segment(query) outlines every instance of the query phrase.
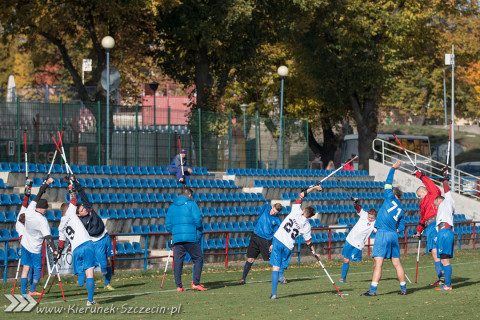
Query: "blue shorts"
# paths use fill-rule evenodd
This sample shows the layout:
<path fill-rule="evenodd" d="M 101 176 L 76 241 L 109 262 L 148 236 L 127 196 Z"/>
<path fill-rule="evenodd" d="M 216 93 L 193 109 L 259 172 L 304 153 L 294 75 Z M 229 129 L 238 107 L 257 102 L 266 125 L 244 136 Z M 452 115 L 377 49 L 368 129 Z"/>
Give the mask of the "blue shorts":
<path fill-rule="evenodd" d="M 103 269 L 102 272 L 106 272 L 107 264 L 107 258 L 112 257 L 113 255 L 113 249 L 111 241 L 108 232 L 103 238 L 97 241 L 93 242 L 93 245 L 95 250 L 95 254 L 96 260 L 100 265 L 101 268 Z"/>
<path fill-rule="evenodd" d="M 398 233 L 390 231 L 386 231 L 379 229 L 376 234 L 375 239 L 373 250 L 372 257 L 381 257 L 387 259 L 396 258 L 400 258 L 400 250 L 398 240 Z"/>
<path fill-rule="evenodd" d="M 362 261 L 362 250 L 352 246 L 348 241 L 346 241 L 342 251 L 342 255 L 346 258 L 352 261 Z"/>
<path fill-rule="evenodd" d="M 432 249 L 436 249 L 437 248 L 435 240 L 437 236 L 436 224 L 435 222 L 431 222 L 427 227 L 424 232 L 425 232 L 427 240 L 427 249 L 429 253 Z"/>
<path fill-rule="evenodd" d="M 436 241 L 437 247 L 437 257 L 441 259 L 440 255 L 442 254 L 446 254 L 451 258 L 453 258 L 454 242 L 454 234 L 452 230 L 452 229 L 447 228 L 439 231 L 437 235 Z"/>
<path fill-rule="evenodd" d="M 95 259 L 95 252 L 94 247 L 91 241 L 87 241 L 82 244 L 75 249 L 72 254 L 73 258 L 73 270 L 75 275 L 82 273 L 86 270 L 90 268 L 95 267 L 98 265 Z"/>
<path fill-rule="evenodd" d="M 289 249 L 282 243 L 274 237 L 272 243 L 273 246 L 271 251 L 270 256 L 269 264 L 273 266 L 280 267 L 280 269 L 287 269 L 288 266 L 292 255 L 292 251 Z"/>
<path fill-rule="evenodd" d="M 34 269 L 37 270 L 41 270 L 42 266 L 42 254 L 40 253 L 32 253 L 26 249 L 22 246 L 21 247 L 21 264 L 25 266 L 29 266 Z"/>

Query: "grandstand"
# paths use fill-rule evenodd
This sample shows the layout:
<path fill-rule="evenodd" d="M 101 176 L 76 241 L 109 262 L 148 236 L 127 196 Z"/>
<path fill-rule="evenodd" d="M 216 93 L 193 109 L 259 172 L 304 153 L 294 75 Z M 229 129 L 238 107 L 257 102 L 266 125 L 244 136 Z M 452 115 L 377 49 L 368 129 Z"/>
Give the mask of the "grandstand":
<path fill-rule="evenodd" d="M 163 167 L 103 166 L 71 165 L 72 169 L 81 184 L 86 187 L 87 195 L 106 225 L 114 243 L 116 268 L 148 268 L 159 262 L 158 258 L 165 257 L 170 236 L 165 230 L 165 217 L 169 206 L 181 191 L 182 185 Z M 211 173 L 205 168 L 193 168 L 193 174 L 187 185 L 195 190 L 194 199 L 202 211 L 204 231 L 203 247 L 206 262 L 225 262 L 226 267 L 229 260 L 243 260 L 260 209 L 265 201 L 281 202 L 284 206 L 281 216 L 287 215 L 291 210 L 291 205 L 301 190 L 331 173 L 325 170 L 287 169 L 247 169 L 229 168 L 224 172 Z M 383 200 L 383 182 L 364 171 L 339 171 L 336 175 L 323 182 L 324 193 L 310 193 L 304 200 L 304 204 L 313 205 L 318 213 L 310 222 L 313 228 L 312 237 L 314 244 L 325 250 L 321 253 L 331 255 L 340 252 L 348 232 L 358 219 L 349 195 L 359 198 L 364 209 L 374 208 L 378 210 Z M 15 230 L 15 223 L 21 206 L 24 180 L 24 166 L 16 163 L 0 163 L 0 241 L 6 245 L 0 248 L 0 267 L 15 266 L 19 258 L 19 246 L 18 235 Z M 62 201 L 69 201 L 66 183 L 60 178 L 66 173 L 63 165 L 55 164 L 52 171 L 55 181 L 45 196 L 52 205 L 46 214 L 54 238 L 58 237 L 58 226 L 61 216 L 59 208 Z M 409 227 L 399 237 L 405 252 L 416 247 L 417 240 L 411 239 L 418 220 L 418 206 L 413 187 L 405 191 L 402 201 Z M 455 221 L 464 224 L 456 227 L 455 232 L 459 246 L 472 244 L 473 234 L 480 232 L 467 213 L 455 215 Z M 36 193 L 48 169 L 47 165 L 30 163 L 29 176 L 35 182 L 31 193 Z M 300 237 L 298 241 L 298 258 L 307 253 L 305 247 L 299 247 L 305 241 Z M 13 277 L 15 268 L 8 268 L 8 276 Z M 373 235 L 370 244 L 375 240 Z"/>

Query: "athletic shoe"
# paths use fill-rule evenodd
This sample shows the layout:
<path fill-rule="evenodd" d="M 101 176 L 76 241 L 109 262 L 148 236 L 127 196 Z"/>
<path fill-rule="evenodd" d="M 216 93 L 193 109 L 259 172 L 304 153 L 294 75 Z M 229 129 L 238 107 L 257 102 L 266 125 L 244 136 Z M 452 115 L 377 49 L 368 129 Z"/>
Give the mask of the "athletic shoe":
<path fill-rule="evenodd" d="M 287 284 L 287 281 L 285 277 L 283 277 L 279 279 L 280 283 L 283 284 Z"/>
<path fill-rule="evenodd" d="M 39 296 L 42 294 L 36 291 L 34 292 L 28 292 L 28 295 L 33 296 Z"/>
<path fill-rule="evenodd" d="M 182 292 L 187 290 L 181 287 L 177 287 L 177 292 Z"/>
<path fill-rule="evenodd" d="M 192 289 L 200 291 L 207 291 L 207 290 L 204 286 L 200 284 L 196 285 L 192 284 Z"/>
<path fill-rule="evenodd" d="M 238 284 L 241 285 L 245 285 L 246 281 L 245 283 L 245 279 L 244 281 L 243 279 L 239 281 Z"/>
<path fill-rule="evenodd" d="M 347 281 L 343 279 L 342 279 L 337 282 L 335 283 L 339 284 L 343 284 L 348 282 Z"/>
<path fill-rule="evenodd" d="M 439 280 L 435 282 L 430 284 L 431 286 L 435 286 L 444 285 L 444 282 L 443 281 L 439 279 Z"/>
<path fill-rule="evenodd" d="M 87 306 L 93 306 L 98 305 L 95 301 L 89 302 L 91 301 L 87 301 Z"/>
<path fill-rule="evenodd" d="M 277 299 L 277 295 L 276 294 L 272 294 L 270 297 L 270 299 L 275 300 L 273 299 Z"/>
<path fill-rule="evenodd" d="M 452 289 L 452 287 L 449 287 L 445 285 L 444 285 L 441 287 L 435 288 L 435 290 L 447 291 L 451 291 Z"/>
<path fill-rule="evenodd" d="M 407 295 L 407 291 L 406 290 L 402 290 L 398 292 L 398 295 Z"/>
<path fill-rule="evenodd" d="M 360 296 L 377 296 L 376 293 L 377 292 L 371 293 L 368 291 L 366 292 L 361 294 Z"/>
<path fill-rule="evenodd" d="M 116 289 L 110 285 L 112 284 L 108 284 L 107 286 L 104 286 L 104 290 L 114 291 Z"/>

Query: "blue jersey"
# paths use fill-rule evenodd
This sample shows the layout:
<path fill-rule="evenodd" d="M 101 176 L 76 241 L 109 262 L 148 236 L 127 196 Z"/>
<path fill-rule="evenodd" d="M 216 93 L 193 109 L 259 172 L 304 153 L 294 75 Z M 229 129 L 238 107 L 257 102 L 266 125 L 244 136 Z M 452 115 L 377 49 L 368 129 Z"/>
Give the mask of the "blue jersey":
<path fill-rule="evenodd" d="M 270 212 L 272 208 L 271 204 L 265 203 L 261 209 L 261 212 L 257 221 L 254 231 L 255 234 L 264 239 L 269 240 L 273 238 L 274 234 L 282 222 L 278 215 L 274 216 L 270 215 Z"/>
<path fill-rule="evenodd" d="M 395 196 L 393 193 L 392 188 L 393 177 L 395 172 L 395 168 L 391 168 L 386 181 L 385 184 L 384 202 L 381 207 L 378 213 L 375 225 L 375 228 L 380 229 L 384 231 L 388 231 L 397 232 L 397 228 L 399 232 L 403 232 L 405 228 L 404 212 L 399 200 Z"/>

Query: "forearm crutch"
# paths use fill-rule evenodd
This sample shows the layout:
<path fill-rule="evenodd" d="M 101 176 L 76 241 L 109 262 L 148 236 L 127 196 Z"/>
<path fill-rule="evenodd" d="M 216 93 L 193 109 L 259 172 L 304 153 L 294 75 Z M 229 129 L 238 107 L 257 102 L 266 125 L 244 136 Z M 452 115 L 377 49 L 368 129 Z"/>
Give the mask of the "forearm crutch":
<path fill-rule="evenodd" d="M 311 186 L 307 187 L 307 189 L 320 185 L 320 184 L 328 179 L 342 169 L 348 164 L 354 161 L 359 156 L 355 156 L 337 169 L 329 174 L 329 175 L 324 178 L 320 181 Z"/>
<path fill-rule="evenodd" d="M 19 271 L 21 263 L 21 257 L 19 257 L 19 259 L 17 267 L 15 279 L 12 293 L 12 297 L 14 295 L 17 281 L 19 273 Z"/>
<path fill-rule="evenodd" d="M 403 146 L 402 144 L 396 135 L 394 135 L 395 138 L 401 147 L 408 158 L 414 167 L 415 169 L 416 167 L 416 165 L 411 158 L 406 150 Z"/>
<path fill-rule="evenodd" d="M 163 285 L 167 270 L 168 264 L 171 254 L 173 250 L 170 248 L 167 259 L 164 271 L 164 275 L 163 275 L 161 284 L 161 288 L 163 288 Z"/>
<path fill-rule="evenodd" d="M 186 183 L 184 173 L 183 164 L 183 160 L 182 156 L 180 155 L 180 160 L 182 176 L 182 183 L 184 188 L 186 185 Z M 181 154 L 181 144 L 180 137 L 178 140 L 180 153 Z"/>
<path fill-rule="evenodd" d="M 312 253 L 315 257 L 318 262 L 326 274 L 330 281 L 333 285 L 337 291 L 340 297 L 343 298 L 343 295 L 341 293 L 333 280 L 326 269 L 325 268 L 323 264 L 317 255 L 312 251 Z"/>
<path fill-rule="evenodd" d="M 45 283 L 41 294 L 37 303 L 41 303 L 40 302 L 44 294 L 45 290 L 52 275 L 55 269 L 57 273 L 57 278 L 58 278 L 62 294 L 63 300 L 66 301 L 62 284 L 59 271 L 58 268 L 58 266 L 55 260 L 54 259 L 54 264 L 49 273 L 49 275 Z M 48 265 L 49 263 L 49 261 L 48 254 L 46 255 L 47 261 Z M 53 281 L 52 279 L 52 283 L 53 285 Z"/>
<path fill-rule="evenodd" d="M 421 236 L 419 237 L 417 253 L 416 266 L 416 272 L 415 283 L 417 283 L 418 273 L 419 263 L 419 259 L 421 243 Z"/>

